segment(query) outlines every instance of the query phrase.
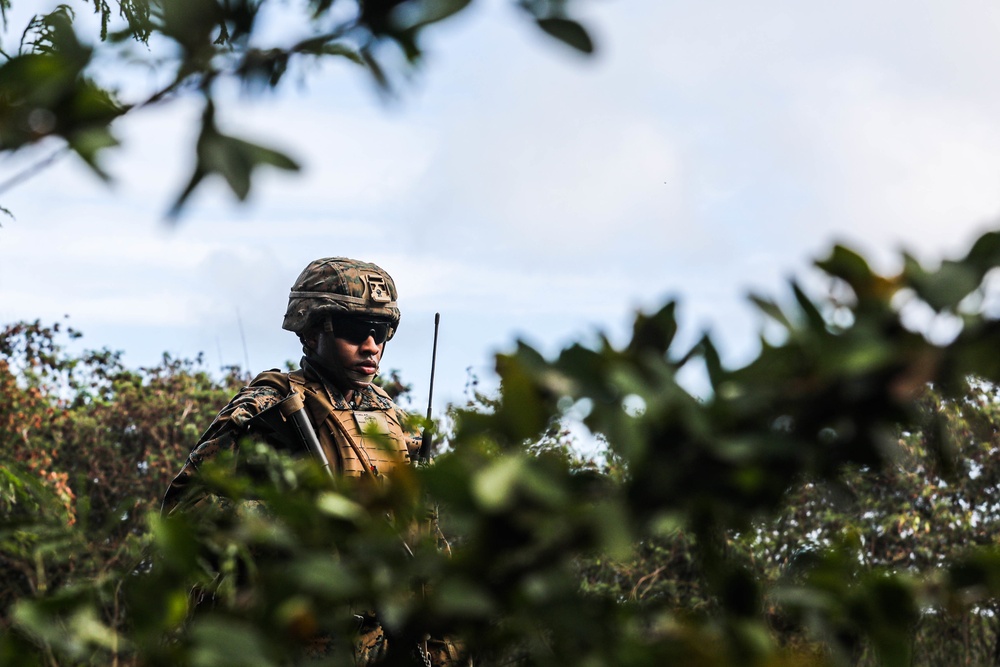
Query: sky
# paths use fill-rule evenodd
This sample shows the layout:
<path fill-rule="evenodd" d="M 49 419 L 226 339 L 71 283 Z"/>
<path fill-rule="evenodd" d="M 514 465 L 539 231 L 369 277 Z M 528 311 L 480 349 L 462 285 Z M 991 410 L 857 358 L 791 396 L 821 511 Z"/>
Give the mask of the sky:
<path fill-rule="evenodd" d="M 281 149 L 304 165 L 301 174 L 264 173 L 243 205 L 216 182 L 194 196 L 177 225 L 166 221 L 165 212 L 188 177 L 200 108 L 185 102 L 128 116 L 114 128 L 125 146 L 103 163 L 116 180 L 108 187 L 74 159 L 63 160 L 0 196 L 0 204 L 15 216 L 0 220 L 0 324 L 18 320 L 67 321 L 84 334 L 81 346 L 122 350 L 129 365 L 154 365 L 164 352 L 187 358 L 203 352 L 210 367 L 236 363 L 257 372 L 299 359 L 298 341 L 280 328 L 290 286 L 306 263 L 321 256 L 348 256 L 378 263 L 394 277 L 400 292 L 401 324 L 382 361 L 414 385 L 414 407 L 425 410 L 435 311 L 441 315 L 434 412 L 463 399 L 471 376 L 492 384 L 493 355 L 523 339 L 550 355 L 574 341 L 593 342 L 598 331 L 621 343 L 635 314 L 677 298 L 684 340 L 710 330 L 731 366 L 749 360 L 762 323 L 745 298 L 750 291 L 782 297 L 790 277 L 808 278 L 810 264 L 839 242 L 863 251 L 885 272 L 903 247 L 928 263 L 962 253 L 979 233 L 997 226 L 1000 188 L 1000 5 L 982 0 L 803 3 L 792 0 L 680 2 L 601 0 L 580 3 L 578 14 L 594 35 L 598 54 L 588 59 L 542 34 L 507 0 L 477 0 L 468 12 L 426 32 L 426 62 L 389 103 L 377 96 L 362 72 L 343 63 L 290 77 L 275 95 L 234 100 L 220 111 L 220 129 Z M 0 159 L 0 182 L 48 154 L 46 146 Z"/>

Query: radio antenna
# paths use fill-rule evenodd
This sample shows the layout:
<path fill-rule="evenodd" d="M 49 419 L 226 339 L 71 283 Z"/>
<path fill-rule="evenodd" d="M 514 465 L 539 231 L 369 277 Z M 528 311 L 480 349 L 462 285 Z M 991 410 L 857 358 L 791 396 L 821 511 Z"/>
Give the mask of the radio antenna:
<path fill-rule="evenodd" d="M 239 308 L 237 306 L 236 311 L 237 321 L 243 349 L 244 356 L 245 370 L 247 377 L 252 377 L 252 373 L 250 369 L 250 361 L 242 319 Z"/>
<path fill-rule="evenodd" d="M 434 331 L 432 353 L 432 357 L 428 403 L 426 415 L 426 424 L 421 435 L 421 444 L 418 455 L 419 462 L 425 462 L 429 459 L 433 436 L 430 432 L 430 425 L 432 412 L 434 381 L 436 364 L 436 355 L 440 317 L 440 313 L 435 313 L 434 324 Z"/>

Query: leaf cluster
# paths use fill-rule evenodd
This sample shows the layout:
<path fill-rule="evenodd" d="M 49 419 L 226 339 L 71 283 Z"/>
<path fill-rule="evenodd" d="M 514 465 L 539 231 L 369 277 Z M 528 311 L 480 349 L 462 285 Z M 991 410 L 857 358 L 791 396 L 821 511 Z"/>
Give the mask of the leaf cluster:
<path fill-rule="evenodd" d="M 58 143 L 79 156 L 101 179 L 111 178 L 100 166 L 100 155 L 118 145 L 111 125 L 122 116 L 193 95 L 201 98 L 204 108 L 194 152 L 194 168 L 170 209 L 170 216 L 177 217 L 193 192 L 211 177 L 220 177 L 241 202 L 250 194 L 252 177 L 264 167 L 297 172 L 298 162 L 286 154 L 252 140 L 227 134 L 219 128 L 216 109 L 230 100 L 220 92 L 235 82 L 248 94 L 279 88 L 291 71 L 307 79 L 322 63 L 341 60 L 365 71 L 383 94 L 395 90 L 397 77 L 419 66 L 423 57 L 422 34 L 428 28 L 469 8 L 472 0 L 384 0 L 287 2 L 282 0 L 93 0 L 93 10 L 100 17 L 98 34 L 88 37 L 71 6 L 64 3 L 50 13 L 35 15 L 26 26 L 17 53 L 0 52 L 0 152 L 14 151 L 43 142 Z M 587 31 L 569 15 L 569 0 L 517 3 L 544 32 L 587 54 L 595 49 Z M 279 12 L 292 26 L 282 38 L 269 35 L 266 16 Z M 136 94 L 135 74 L 161 82 L 150 94 Z M 0 9 L 5 12 L 10 0 L 2 0 Z"/>
<path fill-rule="evenodd" d="M 525 344 L 497 357 L 500 393 L 455 413 L 447 447 L 432 465 L 398 471 L 385 485 L 329 479 L 316 466 L 247 441 L 238 459 L 202 470 L 200 502 L 166 516 L 148 513 L 151 483 L 164 484 L 214 405 L 221 405 L 227 390 L 190 363 L 165 358 L 161 368 L 128 371 L 107 351 L 67 358 L 39 324 L 14 325 L 1 340 L 3 390 L 18 413 L 2 416 L 3 444 L 18 462 L 0 480 L 0 500 L 6 508 L 0 553 L 11 565 L 5 586 L 8 629 L 0 637 L 0 653 L 43 664 L 295 665 L 313 655 L 322 664 L 350 664 L 357 618 L 376 613 L 388 636 L 387 664 L 405 664 L 422 637 L 454 638 L 481 664 L 563 665 L 936 664 L 948 654 L 983 664 L 996 646 L 1000 556 L 995 544 L 998 502 L 996 319 L 984 308 L 999 237 L 990 232 L 964 257 L 931 269 L 907 261 L 898 276 L 879 276 L 859 255 L 839 246 L 817 266 L 829 278 L 829 292 L 812 296 L 794 283 L 788 302 L 752 297 L 772 324 L 756 358 L 739 368 L 725 368 L 709 336 L 678 350 L 676 304 L 637 317 L 627 344 L 572 345 L 550 360 Z M 599 460 L 579 461 L 559 425 L 573 413 L 607 446 Z M 960 324 L 947 342 L 905 315 L 913 306 Z M 701 366 L 711 391 L 696 397 L 677 378 L 693 365 Z M 99 484 L 88 482 L 96 467 L 107 472 Z M 967 276 L 960 290 L 949 276 Z"/>

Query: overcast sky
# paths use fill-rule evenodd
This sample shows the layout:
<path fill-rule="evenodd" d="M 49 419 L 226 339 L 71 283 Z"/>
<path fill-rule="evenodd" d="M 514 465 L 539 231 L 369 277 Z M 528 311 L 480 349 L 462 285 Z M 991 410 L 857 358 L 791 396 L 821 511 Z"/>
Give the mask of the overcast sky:
<path fill-rule="evenodd" d="M 928 261 L 962 251 L 979 232 L 994 225 L 1000 204 L 1000 5 L 982 0 L 803 3 L 795 0 L 686 2 L 599 0 L 581 6 L 599 49 L 590 60 L 539 33 L 506 0 L 478 0 L 464 16 L 426 34 L 427 65 L 389 106 L 380 102 L 360 70 L 345 66 L 328 67 L 304 82 L 291 78 L 278 94 L 225 109 L 220 128 L 283 149 L 304 164 L 301 176 L 274 174 L 256 180 L 250 202 L 242 207 L 218 184 L 195 196 L 178 226 L 165 224 L 164 213 L 188 175 L 199 108 L 184 103 L 130 117 L 115 128 L 127 148 L 105 162 L 117 182 L 109 189 L 73 160 L 64 160 L 3 196 L 0 204 L 15 215 L 0 227 L 0 321 L 69 319 L 88 347 L 121 349 L 130 364 L 154 364 L 162 352 L 188 357 L 203 351 L 210 366 L 248 363 L 255 372 L 299 358 L 296 338 L 280 329 L 289 287 L 301 269 L 315 257 L 343 255 L 376 262 L 390 272 L 399 286 L 402 324 L 383 361 L 415 385 L 417 406 L 425 403 L 434 311 L 442 312 L 436 403 L 462 400 L 468 368 L 488 381 L 494 354 L 522 336 L 549 353 L 602 329 L 621 341 L 637 308 L 651 309 L 676 296 L 687 338 L 711 328 L 732 364 L 752 353 L 759 323 L 744 300 L 749 289 L 774 294 L 838 240 L 863 250 L 884 264 L 903 245 Z M 0 162 L 0 181 L 46 153 L 28 152 Z"/>

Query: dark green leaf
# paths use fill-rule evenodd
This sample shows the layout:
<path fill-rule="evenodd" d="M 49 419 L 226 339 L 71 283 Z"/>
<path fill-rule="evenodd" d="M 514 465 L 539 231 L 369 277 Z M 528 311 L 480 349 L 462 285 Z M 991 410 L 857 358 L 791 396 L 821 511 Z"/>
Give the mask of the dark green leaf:
<path fill-rule="evenodd" d="M 793 330 L 793 326 L 786 316 L 777 305 L 772 301 L 756 295 L 752 294 L 748 297 L 756 305 L 758 309 L 789 330 Z"/>
<path fill-rule="evenodd" d="M 540 28 L 547 33 L 583 53 L 590 54 L 594 53 L 594 45 L 589 35 L 582 25 L 573 20 L 564 18 L 539 18 L 536 22 Z"/>
<path fill-rule="evenodd" d="M 471 0 L 410 0 L 394 7 L 389 19 L 396 30 L 402 32 L 416 30 L 426 25 L 443 20 L 462 10 L 470 4 Z"/>
<path fill-rule="evenodd" d="M 825 332 L 827 324 L 816 306 L 802 290 L 797 282 L 793 281 L 791 285 L 797 302 L 802 310 L 811 329 L 818 332 Z"/>

